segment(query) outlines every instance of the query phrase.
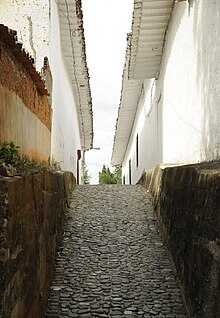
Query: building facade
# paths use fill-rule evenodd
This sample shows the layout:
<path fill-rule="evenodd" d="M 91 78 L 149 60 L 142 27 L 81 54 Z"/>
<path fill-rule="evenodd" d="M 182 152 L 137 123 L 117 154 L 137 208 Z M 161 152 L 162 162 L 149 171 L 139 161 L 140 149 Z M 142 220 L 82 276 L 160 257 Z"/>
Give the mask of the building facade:
<path fill-rule="evenodd" d="M 49 159 L 51 164 L 62 169 L 72 171 L 74 175 L 80 179 L 81 167 L 79 152 L 88 150 L 92 147 L 93 137 L 92 101 L 91 96 L 88 70 L 86 60 L 85 43 L 83 25 L 83 18 L 80 0 L 73 1 L 35 0 L 30 2 L 21 0 L 16 1 L 12 0 L 8 0 L 0 3 L 0 22 L 10 28 L 17 31 L 17 42 L 22 43 L 24 50 L 30 54 L 34 60 L 33 64 L 37 71 L 41 72 L 50 95 L 48 99 L 51 105 L 51 130 Z M 44 74 L 45 60 L 50 71 Z M 38 134 L 36 134 L 36 141 Z"/>
<path fill-rule="evenodd" d="M 138 182 L 145 170 L 149 170 L 158 163 L 177 164 L 219 159 L 220 143 L 220 113 L 218 109 L 220 94 L 219 84 L 220 70 L 218 61 L 220 54 L 219 27 L 220 2 L 214 0 L 208 1 L 156 1 L 143 0 L 135 1 L 132 28 L 132 32 L 128 37 L 128 45 L 123 79 L 121 100 L 117 122 L 112 157 L 112 164 L 117 165 L 121 164 L 125 184 Z"/>

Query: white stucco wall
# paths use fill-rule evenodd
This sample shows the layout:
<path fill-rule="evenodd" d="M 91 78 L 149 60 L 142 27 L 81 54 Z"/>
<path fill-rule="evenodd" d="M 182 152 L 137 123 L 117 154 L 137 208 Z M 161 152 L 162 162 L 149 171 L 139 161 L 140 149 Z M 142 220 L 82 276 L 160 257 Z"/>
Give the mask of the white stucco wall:
<path fill-rule="evenodd" d="M 156 90 L 151 117 L 144 120 L 145 124 L 139 124 L 143 119 L 140 104 L 126 155 L 123 164 L 123 173 L 126 177 L 126 183 L 128 183 L 128 161 L 132 159 L 132 183 L 136 183 L 145 169 L 147 170 L 159 162 L 170 163 L 195 162 L 205 160 L 211 160 L 219 158 L 220 148 L 220 113 L 219 109 L 220 99 L 220 31 L 219 27 L 220 1 L 214 0 L 194 0 L 189 3 L 185 2 L 176 3 L 168 29 L 159 79 L 155 82 Z M 137 170 L 135 166 L 135 140 L 137 132 L 139 134 L 140 164 Z"/>
<path fill-rule="evenodd" d="M 163 119 L 163 162 L 181 162 L 211 160 L 219 158 L 220 145 L 219 141 L 220 135 L 220 113 L 218 107 L 220 100 L 220 69 L 219 65 L 220 51 L 219 28 L 220 2 L 215 0 L 210 1 L 206 0 L 201 1 L 195 0 L 190 3 L 184 2 L 176 4 L 168 30 L 164 56 L 159 80 L 158 87 L 163 97 L 162 115 Z"/>
<path fill-rule="evenodd" d="M 162 116 L 162 132 L 163 162 L 178 162 L 199 161 L 201 158 L 202 118 L 203 110 L 201 103 L 201 98 L 198 90 L 197 75 L 197 50 L 193 32 L 194 26 L 194 17 L 193 10 L 189 10 L 188 2 L 176 3 L 169 27 L 166 40 L 164 56 L 162 62 L 161 72 L 158 84 L 158 90 L 160 90 L 163 101 L 160 109 Z M 194 10 L 196 10 L 196 5 L 194 3 Z"/>
<path fill-rule="evenodd" d="M 50 4 L 48 0 L 34 0 L 30 1 L 18 0 L 5 0 L 0 2 L 0 23 L 2 23 L 9 27 L 9 28 L 17 31 L 18 40 L 23 43 L 23 45 L 26 50 L 35 60 L 35 65 L 38 70 L 42 69 L 43 63 L 44 56 L 48 56 L 49 52 L 50 26 L 50 22 L 49 18 L 50 14 Z"/>
<path fill-rule="evenodd" d="M 129 160 L 131 160 L 131 167 L 132 175 L 131 182 L 136 183 L 140 178 L 144 170 L 149 169 L 154 165 L 158 157 L 158 129 L 159 125 L 156 125 L 158 119 L 157 112 L 157 106 L 158 96 L 156 96 L 155 87 L 155 80 L 147 80 L 143 83 L 141 95 L 139 99 L 139 103 L 136 115 L 130 140 L 128 146 L 127 151 L 125 155 L 124 160 L 122 167 L 122 177 L 126 176 L 125 177 L 125 183 L 129 185 Z M 136 148 L 136 138 L 138 134 L 138 165 L 137 167 Z"/>
<path fill-rule="evenodd" d="M 60 35 L 60 30 L 58 8 L 55 0 L 51 2 L 51 24 L 52 26 L 51 31 L 50 54 L 50 64 L 53 77 L 53 98 L 52 102 L 53 108 L 52 135 L 52 159 L 55 161 L 60 163 L 61 168 L 71 171 L 76 175 L 77 157 L 76 159 L 77 149 L 81 149 L 78 121 L 72 86 L 65 64 L 62 53 Z"/>
<path fill-rule="evenodd" d="M 220 2 L 217 0 L 205 0 L 201 1 L 197 0 L 195 9 L 192 13 L 194 22 L 193 27 L 193 34 L 196 47 L 197 64 L 196 71 L 196 77 L 198 92 L 199 90 L 201 104 L 203 109 L 202 124 L 201 156 L 202 160 L 212 160 L 220 157 L 220 112 L 219 108 L 220 102 L 220 30 Z"/>

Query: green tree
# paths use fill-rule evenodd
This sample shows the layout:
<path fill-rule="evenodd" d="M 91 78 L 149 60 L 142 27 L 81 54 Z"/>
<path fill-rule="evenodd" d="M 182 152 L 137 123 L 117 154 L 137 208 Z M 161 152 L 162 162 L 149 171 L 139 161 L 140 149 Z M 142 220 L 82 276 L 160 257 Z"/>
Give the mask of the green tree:
<path fill-rule="evenodd" d="M 101 172 L 99 172 L 99 184 L 121 184 L 121 169 L 120 167 L 116 167 L 114 171 L 112 173 L 109 168 L 104 165 L 103 166 Z"/>
<path fill-rule="evenodd" d="M 115 180 L 116 180 L 116 184 L 122 184 L 122 167 L 120 166 L 116 166 L 113 172 Z"/>
<path fill-rule="evenodd" d="M 91 176 L 90 177 L 88 169 L 85 163 L 84 168 L 83 183 L 87 185 L 91 183 L 90 182 Z"/>
<path fill-rule="evenodd" d="M 106 167 L 104 164 L 100 173 L 99 171 L 99 184 L 115 184 L 115 182 L 114 177 L 109 168 L 106 168 Z"/>

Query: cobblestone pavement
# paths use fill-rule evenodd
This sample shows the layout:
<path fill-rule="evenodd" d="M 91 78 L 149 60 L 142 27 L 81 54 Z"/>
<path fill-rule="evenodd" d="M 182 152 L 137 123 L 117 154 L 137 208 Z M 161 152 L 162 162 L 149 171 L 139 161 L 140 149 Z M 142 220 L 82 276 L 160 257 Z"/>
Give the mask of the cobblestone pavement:
<path fill-rule="evenodd" d="M 55 276 L 51 289 L 46 317 L 77 317 L 81 318 L 98 317 L 126 318 L 141 317 L 187 317 L 180 291 L 176 284 L 168 258 L 160 237 L 150 201 L 146 190 L 140 186 L 121 186 L 111 185 L 99 186 L 78 186 L 73 193 L 73 200 L 65 230 L 63 244 L 58 254 L 56 263 Z"/>

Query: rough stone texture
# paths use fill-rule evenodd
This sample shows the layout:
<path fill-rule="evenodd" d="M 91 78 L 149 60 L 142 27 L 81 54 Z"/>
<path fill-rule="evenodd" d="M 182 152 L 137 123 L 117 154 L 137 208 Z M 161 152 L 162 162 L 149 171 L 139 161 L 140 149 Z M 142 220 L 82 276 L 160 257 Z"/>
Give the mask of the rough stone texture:
<path fill-rule="evenodd" d="M 142 186 L 129 186 L 107 185 L 105 186 L 77 186 L 73 193 L 73 199 L 65 229 L 63 243 L 57 255 L 54 279 L 51 288 L 46 317 L 74 317 L 81 318 L 100 317 L 104 318 L 139 317 L 187 317 L 183 303 L 181 293 L 175 281 L 166 251 L 160 237 L 157 222 L 153 214 L 153 209 L 146 191 Z"/>
<path fill-rule="evenodd" d="M 2 42 L 0 37 L 0 84 L 4 87 L 14 92 L 21 98 L 24 103 L 41 121 L 51 131 L 51 105 L 49 104 L 47 96 L 41 95 L 38 91 L 35 83 L 28 72 L 24 66 L 20 61 L 17 61 L 16 56 L 12 53 L 12 49 Z"/>
<path fill-rule="evenodd" d="M 28 71 L 26 65 L 28 60 L 24 59 L 18 60 L 18 57 L 15 55 L 13 43 L 7 43 L 5 38 L 2 35 L 2 26 L 0 26 L 0 110 L 1 114 L 0 119 L 0 141 L 12 141 L 19 146 L 21 155 L 27 156 L 40 162 L 49 162 L 51 147 L 51 107 L 49 98 L 38 91 L 36 84 L 40 77 L 31 63 L 32 69 Z M 19 50 L 23 52 L 19 45 Z M 44 86 L 43 81 L 41 84 Z"/>
<path fill-rule="evenodd" d="M 190 313 L 191 317 L 220 317 L 220 239 L 220 162 L 211 162 L 192 165 L 169 167 L 158 166 L 154 169 L 143 176 L 141 183 L 153 194 L 153 202 L 157 213 L 163 236 L 172 256 L 178 277 L 181 283 L 187 306 Z"/>
<path fill-rule="evenodd" d="M 16 169 L 10 165 L 5 165 L 7 164 L 4 163 L 0 164 L 0 175 L 3 176 L 15 176 L 17 173 Z"/>
<path fill-rule="evenodd" d="M 67 181 L 65 186 L 65 179 L 74 181 L 67 173 L 46 171 L 19 177 L 0 177 L 0 317 L 9 318 L 16 318 L 20 317 L 30 318 L 41 317 L 47 302 L 49 288 L 53 272 L 53 265 L 58 243 L 62 235 L 64 221 L 66 209 L 66 203 L 67 197 L 65 193 L 68 187 L 73 187 L 73 183 L 67 187 Z"/>

